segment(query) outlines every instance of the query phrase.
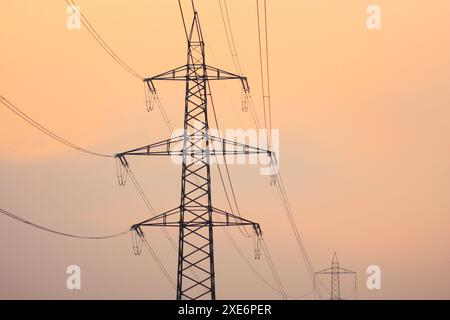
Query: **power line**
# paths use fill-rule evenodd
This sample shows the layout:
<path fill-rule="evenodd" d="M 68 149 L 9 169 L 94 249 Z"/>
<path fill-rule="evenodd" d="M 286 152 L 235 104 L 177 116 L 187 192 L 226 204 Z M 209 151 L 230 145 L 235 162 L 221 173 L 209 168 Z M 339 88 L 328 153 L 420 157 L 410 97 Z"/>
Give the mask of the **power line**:
<path fill-rule="evenodd" d="M 263 62 L 262 51 L 261 36 L 260 15 L 259 4 L 259 0 L 256 0 L 257 12 L 257 16 L 258 36 L 259 56 L 260 67 L 261 85 L 262 87 L 263 101 L 264 120 L 265 128 L 269 127 L 267 125 L 266 104 L 266 98 L 265 94 L 266 94 L 264 77 Z"/>
<path fill-rule="evenodd" d="M 228 180 L 231 192 L 236 209 L 240 218 L 241 216 L 239 207 L 231 178 L 230 172 L 229 171 L 229 167 L 225 155 L 223 155 L 223 158 L 226 170 Z M 210 82 L 207 80 L 207 85 L 212 108 L 215 124 L 218 131 L 219 138 L 221 138 L 220 128 L 217 115 L 214 101 L 211 90 Z M 217 167 L 221 181 L 231 212 L 234 214 L 233 206 L 232 205 L 227 191 L 221 169 L 219 165 L 218 161 L 216 161 Z M 239 225 L 239 229 L 243 235 L 247 237 L 252 237 L 247 231 L 246 226 L 243 226 L 245 233 L 241 231 L 241 227 Z M 217 158 L 217 154 L 215 157 Z"/>
<path fill-rule="evenodd" d="M 59 231 L 42 226 L 20 217 L 12 213 L 0 208 L 0 213 L 10 218 L 38 229 L 54 234 L 66 237 L 78 239 L 89 240 L 103 240 L 115 238 L 122 236 L 131 232 L 130 229 L 119 233 L 103 236 L 85 236 L 67 233 Z M 149 252 L 156 263 L 170 283 L 174 287 L 176 286 L 156 253 L 150 245 L 145 238 L 143 240 L 146 247 Z M 135 181 L 134 175 L 131 174 L 132 180 Z"/>
<path fill-rule="evenodd" d="M 265 256 L 277 285 L 278 289 L 268 282 L 253 266 L 240 249 L 235 241 L 225 228 L 225 233 L 236 250 L 243 260 L 262 282 L 263 282 L 270 288 L 276 292 L 281 294 L 284 300 L 289 297 L 294 298 L 296 297 L 287 296 L 280 280 L 274 264 L 270 255 L 270 252 L 265 244 Z M 219 4 L 222 18 L 228 43 L 233 60 L 234 65 L 240 75 L 242 73 L 242 69 L 238 57 L 235 43 L 230 21 L 226 0 L 224 0 L 225 10 L 230 30 L 231 38 L 228 33 L 221 1 L 219 0 Z M 239 216 L 241 216 L 237 200 L 232 182 L 226 157 L 223 156 L 228 180 L 235 205 Z M 214 119 L 216 126 L 219 131 L 219 138 L 220 136 L 220 127 L 218 123 L 218 119 L 209 81 L 207 83 L 212 107 L 213 111 Z M 230 209 L 233 213 L 233 207 L 230 200 L 220 167 L 218 164 L 217 167 L 222 184 Z M 257 117 L 253 110 L 252 114 L 256 123 L 259 124 Z M 244 236 L 250 236 L 244 226 L 245 235 L 239 227 L 239 229 Z"/>
<path fill-rule="evenodd" d="M 267 5 L 266 0 L 264 0 L 264 15 L 265 25 L 264 23 L 265 32 L 266 58 L 266 62 L 267 84 L 267 95 L 268 105 L 269 127 L 269 132 L 271 132 L 272 128 L 272 121 L 271 100 L 271 96 L 270 75 L 269 51 L 268 30 L 268 24 L 267 9 Z M 269 147 L 271 142 L 270 139 L 270 134 L 269 136 Z"/>
<path fill-rule="evenodd" d="M 297 226 L 295 220 L 289 201 L 281 175 L 279 171 L 278 171 L 276 176 L 277 180 L 277 184 L 276 185 L 279 196 L 281 200 L 287 217 L 296 240 L 298 246 L 302 254 L 302 256 L 306 265 L 307 269 L 310 278 L 314 283 L 314 274 L 315 270 L 305 248 L 304 244 Z M 321 295 L 319 290 L 315 286 L 315 292 L 320 299 Z"/>
<path fill-rule="evenodd" d="M 108 239 L 117 238 L 127 234 L 132 231 L 129 229 L 119 233 L 103 236 L 85 236 L 67 233 L 48 228 L 37 224 L 22 218 L 12 213 L 0 208 L 0 213 L 8 217 L 20 222 L 28 225 L 35 228 L 54 234 L 66 237 L 78 239 L 89 240 L 104 240 Z M 152 257 L 171 285 L 173 287 L 175 287 L 174 281 L 172 279 L 156 253 L 150 245 L 144 237 L 143 241 L 148 251 Z"/>
<path fill-rule="evenodd" d="M 92 155 L 102 157 L 112 158 L 113 156 L 98 153 L 78 146 L 62 138 L 35 121 L 23 112 L 0 94 L 0 102 L 9 109 L 28 123 L 48 136 L 65 145 L 78 151 Z M 45 227 L 19 217 L 5 210 L 0 209 L 0 213 L 4 214 L 4 215 L 23 223 L 44 231 L 63 236 L 72 238 L 94 240 L 109 239 L 121 236 L 130 232 L 129 230 L 116 234 L 105 236 L 83 236 L 65 233 Z M 129 173 L 139 193 L 143 198 L 149 209 L 154 211 L 148 199 L 143 192 L 134 175 L 130 169 Z M 156 254 L 147 242 L 146 247 L 150 251 L 153 258 L 160 268 L 163 267 Z M 174 247 L 175 245 L 168 232 L 164 230 L 166 236 Z"/>
<path fill-rule="evenodd" d="M 137 191 L 139 195 L 140 195 L 149 211 L 151 212 L 152 216 L 156 216 L 156 212 L 149 200 L 147 195 L 145 193 L 134 174 L 128 166 L 127 168 L 126 168 Z M 166 228 L 162 228 L 162 230 L 165 236 L 170 243 L 172 247 L 176 250 L 176 245 L 173 239 L 170 234 L 167 230 Z"/>
<path fill-rule="evenodd" d="M 306 250 L 295 222 L 292 211 L 283 182 L 280 172 L 278 170 L 277 175 L 277 182 L 278 180 L 277 189 L 282 205 L 292 229 L 297 243 L 308 270 L 309 275 L 313 283 L 314 272 L 314 268 Z M 229 49 L 232 56 L 234 65 L 238 72 L 241 72 L 238 53 L 236 51 L 236 46 L 232 37 L 228 36 L 227 24 L 228 22 L 228 29 L 232 31 L 231 21 L 228 10 L 225 10 L 225 14 L 220 0 L 219 1 L 223 23 L 227 37 Z M 260 17 L 259 0 L 256 0 L 257 8 L 258 30 L 258 38 L 260 58 L 260 71 L 262 79 L 263 95 L 263 103 L 265 104 L 267 98 L 265 92 L 266 87 L 264 79 L 264 71 L 262 53 L 262 47 L 261 28 Z M 264 0 L 264 13 L 265 21 L 264 25 L 265 31 L 266 53 L 267 51 L 266 60 L 269 88 L 268 99 L 270 103 L 270 75 L 268 50 L 269 52 L 267 25 L 267 8 L 266 1 Z M 253 120 L 255 125 L 258 130 L 261 130 L 261 126 L 259 122 L 257 113 L 255 109 L 255 104 L 251 95 L 250 96 L 250 108 Z M 266 127 L 267 129 L 267 122 L 266 107 L 264 104 L 264 115 Z M 314 291 L 317 296 L 321 297 L 320 291 L 315 287 Z M 271 128 L 271 111 L 269 111 L 269 123 Z M 225 6 L 226 4 L 226 0 L 224 0 Z"/>
<path fill-rule="evenodd" d="M 79 7 L 74 0 L 64 0 L 68 5 L 73 8 L 74 13 L 77 15 L 81 22 L 92 36 L 98 43 L 107 53 L 109 55 L 123 68 L 132 75 L 140 80 L 144 80 L 144 78 L 127 64 L 124 60 L 119 57 L 115 52 L 103 39 L 100 35 L 95 29 L 83 13 L 82 14 L 81 10 L 74 9 Z"/>
<path fill-rule="evenodd" d="M 175 290 L 176 286 L 174 281 L 167 270 L 164 266 L 163 264 L 156 253 L 145 238 L 143 238 L 143 242 L 148 251 L 155 261 L 167 280 L 171 286 L 172 286 Z"/>
<path fill-rule="evenodd" d="M 227 229 L 224 229 L 226 235 L 233 246 L 237 251 L 238 253 L 247 265 L 259 279 L 271 289 L 276 292 L 281 294 L 283 292 L 279 289 L 278 289 L 265 279 L 265 277 L 260 274 L 251 263 L 247 257 L 244 254 L 237 244 L 233 237 L 229 233 Z"/>
<path fill-rule="evenodd" d="M 242 75 L 242 70 L 240 66 L 239 58 L 236 49 L 234 38 L 232 34 L 232 29 L 227 5 L 225 0 L 224 1 L 226 17 L 226 21 L 225 18 L 224 11 L 220 0 L 219 3 L 223 24 L 224 26 L 228 44 L 235 68 Z M 261 129 L 257 115 L 255 111 L 254 104 L 252 97 L 250 95 L 250 105 L 254 122 L 258 129 Z M 267 14 L 266 3 L 265 6 L 264 12 L 265 18 L 265 30 L 266 52 L 268 52 L 267 22 Z M 231 237 L 232 244 L 233 244 L 245 261 L 253 271 L 256 271 L 242 253 Z M 302 244 L 302 254 L 305 258 L 308 269 L 310 270 L 311 266 L 309 258 Z M 229 205 L 231 206 L 223 180 L 220 168 L 218 168 L 220 177 L 222 181 Z M 269 74 L 268 54 L 266 57 L 267 70 L 268 76 Z M 217 117 L 215 113 L 214 103 L 212 103 L 217 128 Z M 266 283 L 274 290 L 281 293 L 281 292 L 270 285 L 270 283 Z M 230 29 L 230 37 L 227 28 L 227 21 Z M 255 272 L 261 280 L 263 279 L 259 273 Z M 284 199 L 280 196 L 283 204 L 286 207 Z M 261 70 L 263 70 L 263 64 L 261 59 Z M 263 81 L 263 89 L 265 92 L 264 78 Z M 260 76 L 264 77 L 264 72 L 262 71 Z M 271 112 L 269 112 L 269 118 L 271 119 Z M 270 94 L 266 96 L 268 97 L 270 102 Z M 259 29 L 259 35 L 262 33 Z M 271 128 L 271 120 L 269 122 Z M 316 290 L 314 287 L 312 292 Z M 228 176 L 231 185 L 231 180 Z M 225 233 L 229 236 L 228 232 Z M 259 12 L 258 14 L 258 20 L 259 18 Z M 236 200 L 235 202 L 237 207 Z M 299 236 L 298 230 L 297 233 Z M 266 124 L 267 120 L 265 120 Z M 234 192 L 233 195 L 235 197 Z M 262 53 L 261 58 L 262 60 Z"/>
<path fill-rule="evenodd" d="M 130 232 L 130 230 L 128 230 L 118 233 L 110 235 L 104 236 L 85 236 L 67 233 L 48 228 L 34 223 L 25 219 L 22 218 L 12 213 L 0 208 L 0 213 L 15 220 L 28 225 L 35 228 L 55 234 L 62 236 L 73 238 L 91 240 L 98 240 L 109 239 L 119 237 L 124 235 Z"/>
<path fill-rule="evenodd" d="M 50 137 L 61 143 L 74 149 L 78 151 L 86 153 L 97 156 L 104 157 L 112 158 L 112 155 L 107 155 L 94 152 L 84 148 L 82 148 L 58 136 L 35 121 L 15 106 L 8 100 L 1 95 L 0 96 L 0 102 L 9 109 L 33 126 Z M 140 196 L 141 196 L 150 212 L 155 216 L 156 212 L 152 206 L 148 198 L 143 191 L 143 190 L 130 168 L 126 168 Z M 173 246 L 175 245 L 173 240 L 167 232 L 168 231 L 164 229 L 166 236 L 169 240 Z"/>
<path fill-rule="evenodd" d="M 158 95 L 156 93 L 155 95 L 155 99 L 158 107 L 160 111 L 162 117 L 170 133 L 174 132 L 174 128 L 170 121 L 168 116 L 162 103 Z"/>
<path fill-rule="evenodd" d="M 269 57 L 269 50 L 267 12 L 267 5 L 266 0 L 263 0 L 264 9 L 263 13 L 264 19 L 264 31 L 262 31 L 260 19 L 261 15 L 259 5 L 260 0 L 256 0 L 257 11 L 258 31 L 260 62 L 261 82 L 263 94 L 263 103 L 265 123 L 265 127 L 269 126 L 270 130 L 272 126 L 271 113 L 270 76 Z M 314 282 L 314 268 L 308 255 L 305 248 L 296 224 L 282 178 L 279 170 L 276 175 L 278 183 L 276 184 L 278 192 L 295 237 L 298 245 L 301 251 L 311 279 Z M 266 74 L 267 78 L 265 82 L 264 77 L 264 70 L 263 55 L 261 33 L 263 32 L 265 36 L 265 43 L 266 55 L 265 59 L 266 65 Z M 321 297 L 321 292 L 315 289 L 317 296 Z M 271 141 L 268 134 L 268 143 L 270 148 Z M 267 120 L 266 109 L 268 107 L 268 116 L 269 120 Z"/>
<path fill-rule="evenodd" d="M 225 233 L 233 245 L 240 255 L 255 274 L 266 284 L 272 289 L 281 294 L 283 299 L 287 299 L 287 295 L 283 286 L 280 280 L 278 273 L 270 255 L 270 253 L 267 247 L 263 241 L 264 249 L 264 253 L 270 269 L 275 280 L 277 285 L 278 289 L 274 287 L 261 275 L 253 267 L 245 256 L 239 248 L 234 240 L 225 228 Z M 227 161 L 225 155 L 223 155 L 223 158 L 231 191 L 238 215 L 241 217 L 241 215 L 237 199 L 232 182 Z M 214 120 L 219 133 L 219 139 L 220 137 L 220 128 L 217 115 L 214 101 L 211 90 L 210 82 L 208 80 L 207 84 L 212 107 L 213 111 Z M 221 169 L 217 162 L 217 167 L 225 194 L 231 211 L 234 214 L 233 206 L 232 206 L 223 177 Z M 244 231 L 243 233 L 240 226 L 239 229 L 242 234 L 247 237 L 251 237 L 244 225 Z"/>
<path fill-rule="evenodd" d="M 112 58 L 124 69 L 133 76 L 142 81 L 144 81 L 144 77 L 142 76 L 127 64 L 123 59 L 119 57 L 113 49 L 109 46 L 82 12 L 79 10 L 73 9 L 74 13 L 77 15 L 81 22 L 86 28 L 89 33 L 96 41 L 105 51 Z M 165 122 L 168 123 L 168 119 L 167 114 L 164 107 L 156 93 L 153 93 L 160 112 Z M 74 0 L 64 0 L 69 6 L 79 8 L 79 7 Z"/>
<path fill-rule="evenodd" d="M 182 20 L 182 23 L 184 28 L 186 39 L 189 40 L 189 39 L 186 23 L 184 14 L 183 9 L 181 4 L 181 0 L 178 0 L 179 7 Z"/>
<path fill-rule="evenodd" d="M 243 74 L 239 59 L 238 59 L 235 41 L 234 40 L 233 32 L 231 28 L 231 24 L 229 15 L 228 11 L 227 0 L 224 0 L 224 8 L 223 8 L 221 0 L 218 0 L 222 19 L 226 36 L 228 45 L 235 69 L 237 70 L 239 74 Z M 227 21 L 228 23 L 228 29 L 227 26 Z M 225 17 L 226 14 L 226 19 Z"/>
<path fill-rule="evenodd" d="M 145 244 L 146 248 L 167 280 L 172 287 L 175 287 L 175 284 L 172 278 L 154 250 L 150 245 L 146 239 L 144 234 L 141 229 L 136 229 L 132 228 L 133 231 L 131 235 L 134 254 L 139 257 L 142 253 L 142 249 Z"/>
<path fill-rule="evenodd" d="M 232 57 L 233 63 L 236 70 L 239 74 L 243 74 L 243 70 L 242 70 L 240 61 L 234 36 L 233 29 L 231 24 L 231 20 L 227 3 L 227 0 L 223 0 L 224 2 L 224 7 L 223 9 L 221 0 L 219 0 L 219 4 L 221 13 L 221 16 L 226 35 L 229 49 L 230 53 Z M 258 116 L 255 109 L 255 105 L 251 94 L 249 94 L 250 109 L 253 120 L 256 124 L 257 128 L 261 128 L 260 127 Z"/>
<path fill-rule="evenodd" d="M 273 275 L 281 294 L 283 299 L 287 299 L 287 295 L 285 290 L 282 284 L 278 273 L 276 269 L 272 259 L 270 253 L 264 240 L 264 238 L 261 238 L 262 249 Z"/>
<path fill-rule="evenodd" d="M 94 38 L 111 57 L 123 67 L 123 68 L 134 76 L 141 80 L 145 80 L 142 76 L 131 68 L 119 57 L 103 39 L 100 35 L 95 29 L 86 17 L 81 11 L 74 10 L 80 19 L 83 24 Z M 139 194 L 152 215 L 156 215 L 156 212 L 152 206 L 147 196 L 144 192 L 138 181 L 129 167 L 125 168 L 130 175 L 130 176 Z M 166 124 L 170 132 L 174 131 L 169 119 L 162 103 L 158 96 L 155 93 L 155 98 L 157 105 Z M 176 248 L 174 241 L 169 234 L 166 229 L 163 229 L 164 234 L 174 248 Z M 69 6 L 72 5 L 78 7 L 74 0 L 66 0 Z M 180 10 L 182 11 L 181 4 L 179 0 Z M 184 16 L 183 19 L 184 22 Z M 187 30 L 186 33 L 187 36 Z"/>
<path fill-rule="evenodd" d="M 260 66 L 261 82 L 263 103 L 264 117 L 265 128 L 271 132 L 272 126 L 271 98 L 270 83 L 270 75 L 269 52 L 268 30 L 267 13 L 267 5 L 266 0 L 262 0 L 263 2 L 263 11 L 264 12 L 260 13 L 260 5 L 259 7 L 260 0 L 256 0 L 257 16 L 258 36 L 259 56 Z M 265 48 L 265 56 L 263 59 L 263 53 L 262 34 L 264 34 Z M 269 148 L 271 145 L 271 138 L 270 133 L 267 137 Z M 261 23 L 261 16 L 265 17 L 264 18 L 264 24 Z"/>
<path fill-rule="evenodd" d="M 263 248 L 266 259 L 275 281 L 278 289 L 271 285 L 251 264 L 239 248 L 234 240 L 229 233 L 227 229 L 225 229 L 225 233 L 229 239 L 232 244 L 246 263 L 250 268 L 258 277 L 261 280 L 273 290 L 281 294 L 283 299 L 287 299 L 288 297 L 280 279 L 276 268 L 274 264 L 267 246 L 263 240 Z M 230 174 L 229 167 L 225 156 L 223 154 L 223 158 L 231 191 L 238 215 L 241 217 L 240 211 Z M 218 122 L 218 118 L 216 110 L 214 101 L 211 90 L 210 82 L 208 81 L 207 83 L 213 114 L 216 127 L 219 133 L 219 139 L 220 137 L 220 127 Z M 220 167 L 217 162 L 217 167 L 222 184 L 224 192 L 226 196 L 231 212 L 234 214 L 233 206 L 232 206 L 223 177 L 222 172 Z M 243 235 L 247 237 L 251 237 L 244 225 L 244 234 L 239 226 L 239 229 Z M 217 158 L 217 154 L 215 157 Z"/>
<path fill-rule="evenodd" d="M 157 214 L 155 210 L 151 204 L 147 195 L 145 192 L 129 166 L 128 165 L 125 169 L 128 174 L 130 177 L 138 193 L 141 197 L 145 204 L 147 208 L 153 217 Z M 162 228 L 162 231 L 164 235 L 169 242 L 174 251 L 177 251 L 177 246 L 173 238 L 168 231 L 167 228 Z M 198 276 L 194 269 L 190 271 L 192 273 L 193 277 L 198 278 Z"/>
<path fill-rule="evenodd" d="M 95 152 L 78 146 L 74 144 L 59 136 L 42 125 L 34 120 L 22 111 L 11 102 L 7 99 L 4 96 L 0 95 L 0 102 L 6 107 L 18 116 L 37 129 L 51 138 L 71 148 L 84 153 L 100 157 L 111 158 L 114 156 L 110 155 Z"/>

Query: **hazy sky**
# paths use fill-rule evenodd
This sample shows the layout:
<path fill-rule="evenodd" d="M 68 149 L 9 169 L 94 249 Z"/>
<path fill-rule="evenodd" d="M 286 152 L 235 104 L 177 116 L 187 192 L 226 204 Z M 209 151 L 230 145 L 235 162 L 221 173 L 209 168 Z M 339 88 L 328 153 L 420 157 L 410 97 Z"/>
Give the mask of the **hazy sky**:
<path fill-rule="evenodd" d="M 450 1 L 371 0 L 329 1 L 284 0 L 268 1 L 273 117 L 273 126 L 281 131 L 281 169 L 295 215 L 307 249 L 317 270 L 328 267 L 335 250 L 343 266 L 358 272 L 358 297 L 371 299 L 416 298 L 450 298 L 450 56 Z M 105 153 L 115 153 L 170 137 L 158 111 L 146 114 L 143 84 L 124 71 L 102 50 L 85 29 L 68 30 L 66 4 L 64 0 L 40 1 L 1 1 L 0 42 L 0 92 L 37 121 L 76 144 Z M 151 216 L 131 184 L 121 188 L 117 185 L 114 161 L 81 154 L 51 140 L 0 106 L 0 207 L 38 223 L 66 232 L 90 235 L 116 233 Z M 176 295 L 146 251 L 141 257 L 134 257 L 129 237 L 94 242 L 60 238 L 0 216 L 0 298 L 79 298 L 172 299 Z M 143 76 L 152 76 L 185 63 L 186 47 L 177 1 L 78 0 L 79 7 L 111 47 Z M 310 294 L 312 286 L 275 190 L 254 166 L 231 166 L 231 172 L 243 216 L 260 223 L 282 281 L 291 296 Z M 280 298 L 251 272 L 220 229 L 215 233 L 217 298 Z M 257 38 L 256 9 L 254 0 L 228 0 L 238 54 L 262 117 Z M 167 159 L 138 158 L 129 162 L 158 213 L 179 205 L 180 169 Z M 205 34 L 209 64 L 234 71 L 217 1 L 198 0 L 198 7 Z M 223 128 L 252 128 L 251 113 L 241 113 L 239 83 L 213 85 L 218 114 Z M 182 124 L 183 84 L 159 84 L 159 94 L 175 127 Z M 146 229 L 147 238 L 174 277 L 176 270 L 176 254 L 158 229 Z M 66 267 L 75 264 L 82 268 L 82 291 L 66 290 Z M 382 11 L 382 30 L 370 32 L 366 26 L 368 5 L 378 4 Z M 382 271 L 381 290 L 366 290 L 367 266 L 379 265 Z M 235 230 L 230 233 L 251 260 L 254 243 Z M 213 199 L 215 206 L 226 209 L 226 201 L 215 172 Z M 251 262 L 268 280 L 273 282 L 265 260 Z M 343 281 L 344 295 L 354 298 L 351 280 Z"/>

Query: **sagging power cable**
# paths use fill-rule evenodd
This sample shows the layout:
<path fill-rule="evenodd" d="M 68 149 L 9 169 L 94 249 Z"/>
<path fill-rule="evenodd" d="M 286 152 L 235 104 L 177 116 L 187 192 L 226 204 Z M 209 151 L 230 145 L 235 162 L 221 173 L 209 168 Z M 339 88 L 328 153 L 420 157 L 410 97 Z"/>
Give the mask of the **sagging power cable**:
<path fill-rule="evenodd" d="M 140 228 L 134 228 L 133 226 L 131 235 L 132 237 L 132 242 L 134 254 L 139 257 L 142 253 L 143 246 L 145 246 L 147 250 L 152 257 L 163 274 L 171 286 L 175 289 L 175 284 L 172 278 L 167 270 L 152 247 L 151 247 L 146 238 L 145 235 Z"/>
<path fill-rule="evenodd" d="M 71 148 L 84 153 L 100 157 L 110 158 L 114 157 L 112 155 L 104 154 L 92 151 L 78 146 L 59 136 L 42 125 L 34 120 L 22 111 L 17 107 L 10 101 L 0 94 L 0 103 L 10 110 L 15 114 L 34 127 L 51 138 Z"/>
<path fill-rule="evenodd" d="M 174 281 L 165 267 L 159 258 L 156 253 L 145 238 L 144 236 L 143 241 L 143 242 L 149 253 L 155 261 L 169 283 L 174 289 L 176 289 L 176 285 Z"/>
<path fill-rule="evenodd" d="M 265 128 L 271 131 L 272 127 L 271 103 L 270 80 L 269 50 L 268 33 L 267 10 L 267 5 L 266 0 L 262 0 L 264 8 L 262 14 L 260 11 L 260 0 L 256 0 L 257 16 L 258 38 L 259 53 L 260 69 L 261 83 L 263 103 L 264 117 Z M 269 134 L 268 137 L 268 147 L 271 148 L 271 139 Z M 265 56 L 263 56 L 263 46 L 265 49 Z M 264 23 L 261 22 L 261 14 L 263 17 Z M 263 34 L 265 43 L 262 43 Z"/>
<path fill-rule="evenodd" d="M 81 152 L 100 157 L 112 158 L 114 156 L 99 153 L 80 147 L 57 135 L 32 119 L 4 97 L 0 94 L 0 102 L 17 115 L 37 129 L 53 139 L 69 147 Z M 0 213 L 13 219 L 41 230 L 62 236 L 73 238 L 81 239 L 94 240 L 109 239 L 121 236 L 130 232 L 130 230 L 111 235 L 103 236 L 85 236 L 66 233 L 55 230 L 39 225 L 15 215 L 5 210 L 0 209 Z M 143 192 L 132 172 L 129 172 L 133 182 L 136 186 L 142 197 Z M 154 250 L 151 254 L 158 266 L 162 265 L 161 264 Z M 151 205 L 147 198 L 144 195 L 145 201 L 147 206 L 152 209 Z M 174 247 L 174 243 L 165 229 L 166 236 L 169 240 Z M 149 251 L 153 251 L 148 243 L 146 246 Z"/>
<path fill-rule="evenodd" d="M 264 106 L 264 119 L 265 127 L 272 127 L 271 121 L 270 92 L 270 85 L 269 52 L 267 20 L 267 5 L 265 0 L 264 1 L 264 10 L 263 8 L 264 24 L 260 22 L 261 16 L 259 0 L 256 0 L 257 17 L 258 27 L 258 40 L 261 81 L 263 92 L 263 101 L 266 105 L 266 100 L 269 100 L 269 112 L 266 111 L 267 106 Z M 286 191 L 280 174 L 278 171 L 276 178 L 278 182 L 277 187 L 277 191 L 283 208 L 290 224 L 308 271 L 309 276 L 313 277 L 315 271 L 310 258 L 306 250 L 296 224 Z M 242 73 L 241 66 L 232 31 L 231 21 L 227 4 L 227 0 L 223 0 L 224 4 L 224 9 L 221 0 L 219 0 L 219 4 L 223 23 L 227 37 L 228 44 L 235 68 L 238 73 Z M 262 129 L 256 110 L 255 104 L 251 95 L 249 97 L 249 105 L 254 124 L 258 130 Z M 316 297 L 321 297 L 321 293 L 316 286 L 313 290 Z M 265 47 L 266 55 L 265 60 L 263 57 L 263 47 Z M 265 46 L 262 44 L 263 39 L 262 33 L 264 33 Z M 264 73 L 267 74 L 267 85 L 264 77 Z M 264 70 L 264 59 L 266 63 L 266 72 Z M 267 94 L 265 89 L 269 89 L 269 93 Z M 267 119 L 267 112 L 269 115 L 269 122 Z M 264 32 L 261 30 L 264 25 Z"/>
<path fill-rule="evenodd" d="M 225 165 L 227 177 L 231 192 L 238 216 L 241 217 L 240 209 L 238 204 L 236 195 L 232 181 L 227 160 L 225 155 L 223 155 L 223 160 Z M 209 81 L 207 81 L 207 87 L 209 94 L 210 99 L 215 123 L 220 139 L 221 137 L 220 128 L 217 115 L 214 101 L 211 90 L 211 86 Z M 218 161 L 217 160 L 217 154 L 216 157 L 216 162 L 220 178 L 223 186 L 224 192 L 228 202 L 231 212 L 234 214 L 233 206 L 232 206 L 224 180 L 222 172 Z M 241 226 L 238 228 L 245 237 L 252 237 L 244 225 L 243 229 L 244 231 L 241 230 Z"/>
<path fill-rule="evenodd" d="M 12 213 L 0 208 L 0 213 L 8 217 L 20 222 L 28 225 L 35 228 L 51 233 L 66 237 L 74 238 L 78 239 L 95 240 L 100 240 L 116 238 L 124 235 L 129 233 L 130 229 L 125 231 L 109 235 L 103 236 L 85 236 L 67 233 L 48 228 L 37 224 L 30 221 L 22 218 Z"/>
<path fill-rule="evenodd" d="M 283 299 L 287 299 L 288 297 L 281 281 L 266 244 L 262 238 L 263 251 L 271 272 L 276 283 L 277 288 L 268 282 L 253 266 L 242 252 L 237 244 L 225 228 L 225 233 L 236 250 L 241 257 L 258 278 L 270 288 L 275 291 L 281 294 Z M 228 180 L 236 209 L 239 217 L 241 214 L 232 182 L 228 164 L 225 156 L 223 156 Z M 220 128 L 217 114 L 211 90 L 210 82 L 208 80 L 207 87 L 211 102 L 215 124 L 220 136 Z M 232 206 L 220 167 L 217 161 L 216 161 L 219 174 L 225 195 L 227 199 L 231 212 L 234 214 L 233 206 Z M 246 237 L 252 237 L 244 226 L 243 230 L 239 227 L 240 232 Z"/>
<path fill-rule="evenodd" d="M 101 36 L 96 30 L 92 24 L 80 10 L 78 4 L 73 0 L 65 0 L 66 3 L 73 8 L 74 14 L 76 14 L 89 33 L 99 45 L 103 48 L 105 52 L 125 70 L 133 76 L 142 81 L 144 81 L 144 77 L 132 68 L 120 57 L 117 54 L 108 44 Z M 154 93 L 154 97 L 157 104 L 160 112 L 164 120 L 167 124 L 167 114 L 164 107 L 156 93 Z"/>
<path fill-rule="evenodd" d="M 65 0 L 66 3 L 72 8 L 74 12 L 80 20 L 83 25 L 98 43 L 106 52 L 112 58 L 124 69 L 132 75 L 140 80 L 144 80 L 144 78 L 127 64 L 124 60 L 119 57 L 115 52 L 103 39 L 86 17 L 81 11 L 74 8 L 80 8 L 74 0 Z"/>

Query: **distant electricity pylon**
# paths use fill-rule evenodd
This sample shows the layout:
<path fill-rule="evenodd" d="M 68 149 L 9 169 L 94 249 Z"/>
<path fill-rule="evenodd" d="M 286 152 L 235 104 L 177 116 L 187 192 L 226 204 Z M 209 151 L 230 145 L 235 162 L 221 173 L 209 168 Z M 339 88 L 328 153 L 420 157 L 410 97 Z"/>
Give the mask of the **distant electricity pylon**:
<path fill-rule="evenodd" d="M 184 133 L 177 137 L 118 154 L 116 156 L 124 167 L 128 168 L 127 156 L 161 156 L 182 157 L 181 194 L 181 202 L 179 206 L 133 226 L 138 235 L 143 236 L 141 227 L 174 227 L 179 229 L 177 288 L 177 300 L 216 299 L 213 236 L 213 228 L 229 226 L 252 226 L 256 237 L 261 237 L 260 225 L 212 206 L 210 162 L 212 156 L 228 156 L 258 154 L 267 154 L 271 160 L 273 156 L 271 151 L 262 149 L 212 136 L 209 131 L 208 116 L 208 95 L 211 95 L 209 81 L 237 79 L 242 82 L 244 92 L 249 93 L 247 78 L 207 65 L 205 61 L 205 45 L 198 14 L 194 7 L 194 15 L 192 25 L 189 30 L 185 28 L 188 45 L 187 56 L 187 64 L 153 77 L 144 80 L 150 92 L 156 96 L 155 81 L 178 81 L 185 82 L 186 86 L 184 112 Z"/>
<path fill-rule="evenodd" d="M 340 275 L 353 275 L 355 282 L 355 289 L 356 287 L 356 276 L 357 278 L 356 272 L 340 267 L 339 264 L 336 251 L 333 256 L 331 268 L 328 268 L 314 273 L 314 288 L 316 285 L 316 277 L 322 275 L 330 275 L 330 300 L 341 300 L 340 283 Z"/>

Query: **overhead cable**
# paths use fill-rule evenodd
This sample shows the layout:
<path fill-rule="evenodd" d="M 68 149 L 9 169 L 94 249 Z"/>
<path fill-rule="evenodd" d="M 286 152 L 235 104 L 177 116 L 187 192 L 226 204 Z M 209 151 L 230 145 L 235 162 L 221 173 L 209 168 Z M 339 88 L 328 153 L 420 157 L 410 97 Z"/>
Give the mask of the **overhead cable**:
<path fill-rule="evenodd" d="M 48 228 L 37 224 L 30 221 L 22 218 L 12 213 L 0 208 L 0 213 L 8 217 L 20 222 L 28 225 L 35 228 L 51 233 L 66 237 L 81 239 L 92 240 L 98 240 L 109 239 L 119 237 L 124 235 L 130 232 L 129 229 L 125 231 L 109 235 L 103 236 L 87 236 L 72 234 L 67 233 Z"/>

